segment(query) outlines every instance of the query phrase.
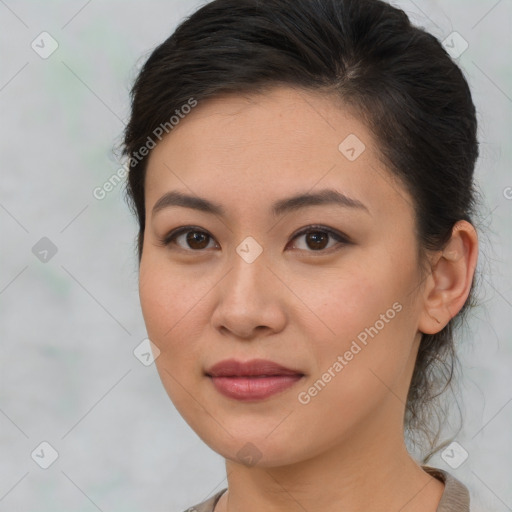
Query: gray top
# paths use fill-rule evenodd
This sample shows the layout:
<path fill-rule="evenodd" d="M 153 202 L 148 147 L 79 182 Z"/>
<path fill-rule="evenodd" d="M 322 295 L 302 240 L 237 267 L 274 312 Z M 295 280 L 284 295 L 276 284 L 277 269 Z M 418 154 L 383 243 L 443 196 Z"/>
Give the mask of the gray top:
<path fill-rule="evenodd" d="M 423 469 L 432 476 L 442 481 L 445 486 L 443 494 L 440 501 L 436 512 L 470 512 L 470 496 L 467 487 L 450 474 L 443 470 L 428 466 L 422 466 Z M 187 509 L 185 512 L 214 512 L 214 508 L 221 496 L 228 489 L 225 488 L 201 503 Z"/>

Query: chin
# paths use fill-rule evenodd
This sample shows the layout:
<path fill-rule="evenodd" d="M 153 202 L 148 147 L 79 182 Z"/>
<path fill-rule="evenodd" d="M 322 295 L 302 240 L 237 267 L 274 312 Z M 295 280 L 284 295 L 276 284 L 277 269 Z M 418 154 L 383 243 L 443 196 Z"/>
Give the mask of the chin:
<path fill-rule="evenodd" d="M 221 436 L 203 435 L 196 431 L 199 436 L 211 449 L 226 459 L 235 463 L 248 467 L 254 467 L 267 468 L 284 466 L 296 463 L 303 460 L 307 457 L 300 448 L 296 446 L 288 439 L 276 436 L 271 440 L 272 434 L 268 436 L 268 430 L 260 435 L 254 433 L 251 435 L 236 435 L 236 433 L 228 430 L 233 435 L 231 436 L 224 431 Z"/>

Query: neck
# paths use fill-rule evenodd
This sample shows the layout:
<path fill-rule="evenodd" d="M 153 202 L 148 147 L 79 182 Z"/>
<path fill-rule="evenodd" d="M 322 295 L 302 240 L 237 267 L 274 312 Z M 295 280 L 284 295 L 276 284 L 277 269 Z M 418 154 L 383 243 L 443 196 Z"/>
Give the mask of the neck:
<path fill-rule="evenodd" d="M 228 483 L 228 492 L 223 494 L 214 512 L 293 512 L 300 510 L 330 512 L 366 512 L 370 510 L 399 510 L 403 512 L 435 512 L 444 490 L 444 484 L 426 473 L 409 454 L 404 443 L 402 428 L 389 428 L 389 417 L 376 420 L 375 416 L 365 429 L 357 425 L 357 432 L 350 432 L 339 444 L 311 457 L 292 464 L 261 467 L 248 467 L 226 459 L 226 468 Z M 394 438 L 390 436 L 390 432 L 400 432 Z"/>

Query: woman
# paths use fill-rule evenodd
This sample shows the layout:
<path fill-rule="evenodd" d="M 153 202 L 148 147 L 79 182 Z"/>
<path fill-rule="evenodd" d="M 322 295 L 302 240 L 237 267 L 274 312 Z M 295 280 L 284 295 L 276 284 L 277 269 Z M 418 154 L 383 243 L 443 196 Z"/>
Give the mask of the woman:
<path fill-rule="evenodd" d="M 471 221 L 475 206 L 473 172 L 478 153 L 476 113 L 463 73 L 433 36 L 411 25 L 405 13 L 379 0 L 214 0 L 193 13 L 148 59 L 133 86 L 131 118 L 125 133 L 124 150 L 129 159 L 128 200 L 139 220 L 138 249 L 141 306 L 162 382 L 176 408 L 202 440 L 226 459 L 228 487 L 189 510 L 222 512 L 399 510 L 403 512 L 469 511 L 469 494 L 466 486 L 447 471 L 418 463 L 405 446 L 407 432 L 435 437 L 430 404 L 439 386 L 448 384 L 437 366 L 452 360 L 454 327 L 471 302 L 479 239 Z"/>

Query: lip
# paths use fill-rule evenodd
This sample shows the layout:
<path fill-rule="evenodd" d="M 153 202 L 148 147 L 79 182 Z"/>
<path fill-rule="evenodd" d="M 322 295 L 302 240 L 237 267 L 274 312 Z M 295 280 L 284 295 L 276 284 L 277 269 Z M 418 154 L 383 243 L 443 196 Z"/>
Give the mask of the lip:
<path fill-rule="evenodd" d="M 285 367 L 269 360 L 255 359 L 244 362 L 233 359 L 228 359 L 215 364 L 205 372 L 212 382 L 217 391 L 228 397 L 243 401 L 261 400 L 288 389 L 305 376 L 301 371 Z"/>
<path fill-rule="evenodd" d="M 270 360 L 260 359 L 253 359 L 245 362 L 234 359 L 227 359 L 217 363 L 205 372 L 208 376 L 217 377 L 237 377 L 266 376 L 303 375 L 302 371 L 288 368 Z"/>

